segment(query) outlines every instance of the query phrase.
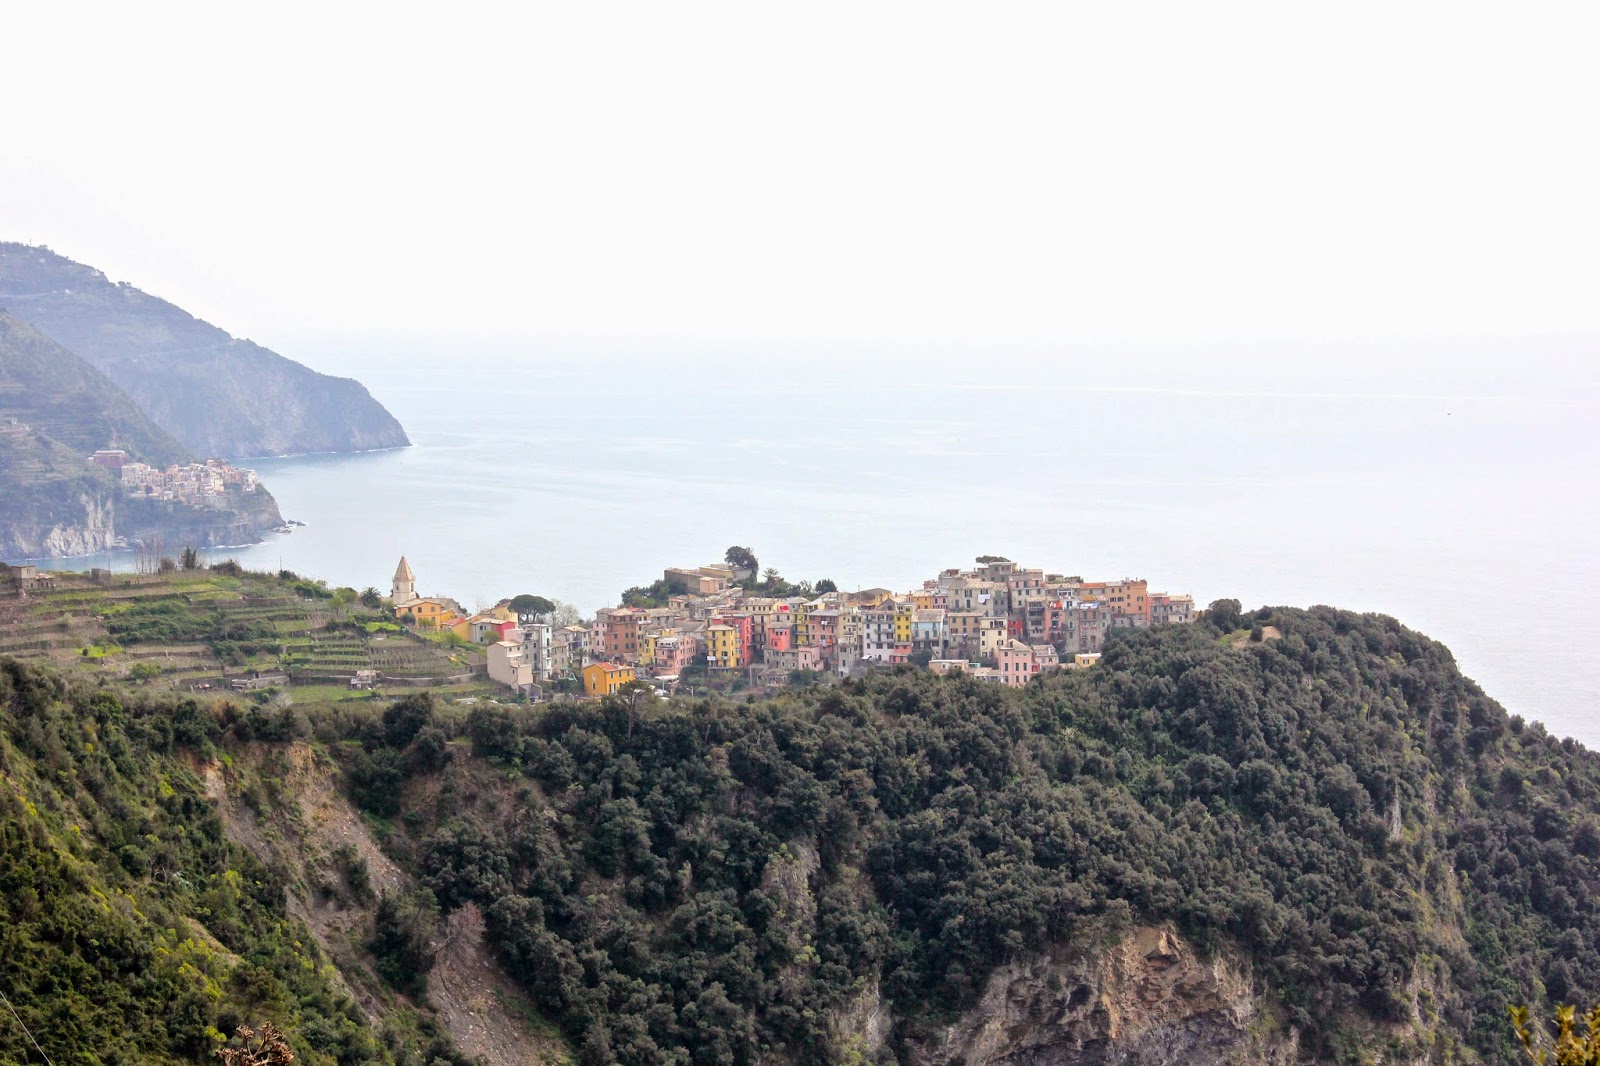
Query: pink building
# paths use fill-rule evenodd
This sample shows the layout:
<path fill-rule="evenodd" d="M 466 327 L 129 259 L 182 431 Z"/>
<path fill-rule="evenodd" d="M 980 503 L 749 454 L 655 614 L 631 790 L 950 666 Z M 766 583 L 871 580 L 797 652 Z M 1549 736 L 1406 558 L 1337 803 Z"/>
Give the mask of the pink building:
<path fill-rule="evenodd" d="M 714 618 L 714 623 L 735 629 L 739 635 L 739 666 L 747 666 L 752 662 L 754 649 L 754 624 L 751 614 L 740 612 L 720 614 Z"/>
<path fill-rule="evenodd" d="M 824 609 L 811 612 L 807 619 L 807 626 L 810 638 L 809 643 L 819 651 L 823 658 L 831 658 L 837 645 L 839 622 L 839 611 L 834 609 Z"/>
<path fill-rule="evenodd" d="M 804 670 L 820 671 L 823 667 L 823 661 L 818 649 L 812 646 L 806 645 L 775 652 L 769 647 L 766 660 L 769 666 L 781 671 Z"/>
<path fill-rule="evenodd" d="M 766 629 L 766 642 L 765 649 L 767 653 L 788 651 L 794 647 L 794 633 L 793 626 L 786 622 L 769 624 Z"/>
<path fill-rule="evenodd" d="M 1038 670 L 1039 666 L 1033 648 L 1016 640 L 1005 640 L 997 647 L 995 653 L 995 668 L 1003 684 L 1014 687 L 1024 686 Z"/>
<path fill-rule="evenodd" d="M 657 637 L 654 645 L 655 651 L 654 668 L 659 675 L 678 675 L 691 664 L 699 651 L 699 642 L 692 635 L 681 634 Z"/>

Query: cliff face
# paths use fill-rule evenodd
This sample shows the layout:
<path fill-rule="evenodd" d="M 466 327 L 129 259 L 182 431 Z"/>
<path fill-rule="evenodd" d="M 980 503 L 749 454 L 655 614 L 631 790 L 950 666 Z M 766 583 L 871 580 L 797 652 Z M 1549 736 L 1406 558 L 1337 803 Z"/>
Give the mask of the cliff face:
<path fill-rule="evenodd" d="M 146 500 L 126 495 L 117 483 L 88 471 L 81 477 L 9 489 L 0 503 L 0 557 L 15 559 L 85 556 L 117 547 L 152 547 L 174 556 L 184 547 L 217 547 L 260 542 L 262 534 L 284 524 L 275 499 L 262 487 L 251 493 L 231 493 L 227 510 L 186 506 L 180 503 Z"/>
<path fill-rule="evenodd" d="M 409 445 L 403 428 L 357 381 L 321 374 L 249 341 L 240 340 L 170 304 L 126 284 L 114 284 L 99 271 L 40 248 L 0 242 L 0 306 L 93 364 L 130 395 L 143 411 L 193 453 L 201 457 L 241 457 L 313 452 L 351 452 Z"/>
<path fill-rule="evenodd" d="M 911 1039 L 911 1062 L 919 1066 L 1161 1066 L 1180 1063 L 1198 1066 L 1279 1066 L 1296 1061 L 1298 1043 L 1266 1020 L 1262 1003 L 1246 969 L 1224 958 L 1206 960 L 1170 931 L 1148 926 L 1134 928 L 1108 944 L 1060 948 L 1003 967 L 991 974 L 979 1003 L 952 1025 Z"/>

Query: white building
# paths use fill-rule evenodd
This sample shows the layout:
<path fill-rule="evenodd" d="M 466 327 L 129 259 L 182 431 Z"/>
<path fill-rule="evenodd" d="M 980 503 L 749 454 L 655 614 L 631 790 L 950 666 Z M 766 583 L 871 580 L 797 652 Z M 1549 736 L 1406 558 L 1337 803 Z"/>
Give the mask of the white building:
<path fill-rule="evenodd" d="M 525 694 L 536 682 L 533 665 L 523 645 L 507 641 L 500 641 L 488 646 L 488 675 L 493 680 Z"/>

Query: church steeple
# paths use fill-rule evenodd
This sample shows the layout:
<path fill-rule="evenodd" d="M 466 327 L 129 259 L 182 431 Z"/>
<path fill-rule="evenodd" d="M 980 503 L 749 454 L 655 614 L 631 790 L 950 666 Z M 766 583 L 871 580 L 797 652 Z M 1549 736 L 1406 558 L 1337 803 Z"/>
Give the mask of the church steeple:
<path fill-rule="evenodd" d="M 405 557 L 402 556 L 396 570 L 393 581 L 391 600 L 397 605 L 407 603 L 417 598 L 415 587 L 415 575 Z"/>

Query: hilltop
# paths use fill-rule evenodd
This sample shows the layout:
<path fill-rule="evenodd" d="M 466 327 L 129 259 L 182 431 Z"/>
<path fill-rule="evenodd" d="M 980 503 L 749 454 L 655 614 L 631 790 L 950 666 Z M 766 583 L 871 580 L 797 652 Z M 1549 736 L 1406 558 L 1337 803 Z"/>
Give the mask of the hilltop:
<path fill-rule="evenodd" d="M 419 692 L 397 700 L 220 700 L 209 703 L 150 688 L 63 680 L 55 668 L 9 663 L 0 679 L 0 981 L 54 1058 L 90 1062 L 131 1016 L 132 1058 L 197 1062 L 233 1021 L 282 1023 L 304 1063 L 427 1061 L 654 1063 L 1106 1064 L 1473 1063 L 1512 1061 L 1506 1003 L 1594 1002 L 1600 991 L 1600 757 L 1507 714 L 1459 671 L 1447 649 L 1382 616 L 1266 607 L 1110 634 L 1094 669 L 1042 673 L 1019 688 L 899 666 L 766 699 L 657 699 L 641 688 L 602 700 L 460 706 Z M 107 626 L 174 594 L 196 607 L 232 596 L 248 611 L 247 581 L 287 592 L 290 580 L 202 572 L 182 579 L 221 587 L 73 592 Z M 23 1057 L 20 1035 L 0 1025 L 0 1056 Z"/>
<path fill-rule="evenodd" d="M 0 311 L 0 487 L 0 558 L 88 554 L 119 543 L 165 543 L 175 554 L 181 546 L 207 546 L 260 540 L 260 534 L 284 523 L 268 490 L 226 491 L 213 506 L 201 507 L 131 493 L 113 471 L 87 462 L 93 451 L 115 446 L 131 457 L 159 467 L 189 460 L 184 447 L 152 422 L 114 382 L 71 352 L 10 315 Z"/>
<path fill-rule="evenodd" d="M 252 342 L 240 339 L 126 283 L 112 283 L 102 272 L 39 247 L 0 242 L 0 307 L 94 365 L 127 393 L 148 416 L 188 450 L 202 457 L 233 457 L 372 450 L 410 444 L 402 427 L 357 381 L 323 375 Z"/>
<path fill-rule="evenodd" d="M 0 577 L 0 654 L 47 662 L 68 673 L 100 684 L 137 681 L 142 691 L 196 692 L 227 687 L 228 679 L 269 679 L 257 691 L 292 690 L 297 702 L 371 698 L 371 691 L 350 689 L 357 671 L 371 671 L 374 685 L 403 692 L 428 687 L 456 696 L 486 692 L 482 648 L 460 642 L 428 640 L 393 623 L 389 612 L 349 589 L 336 589 L 291 575 L 257 574 L 225 561 L 211 567 L 147 574 L 57 573 L 34 589 L 14 589 Z"/>

